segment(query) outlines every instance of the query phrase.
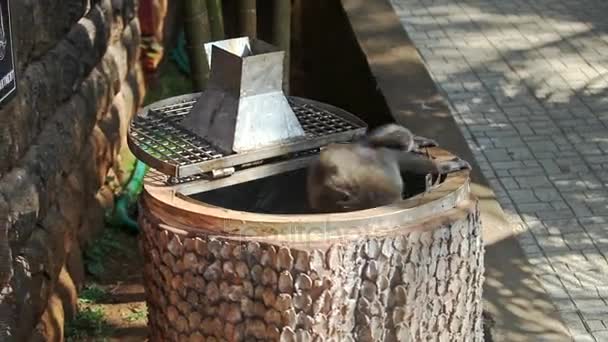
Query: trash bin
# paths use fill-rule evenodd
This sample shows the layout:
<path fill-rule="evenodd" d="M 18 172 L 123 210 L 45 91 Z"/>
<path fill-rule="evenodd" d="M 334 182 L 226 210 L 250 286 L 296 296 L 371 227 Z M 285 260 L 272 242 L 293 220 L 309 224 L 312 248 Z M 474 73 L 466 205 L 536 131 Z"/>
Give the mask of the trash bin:
<path fill-rule="evenodd" d="M 136 155 L 151 167 L 139 204 L 140 242 L 145 261 L 144 276 L 152 341 L 234 341 L 257 340 L 286 341 L 482 341 L 483 247 L 477 201 L 470 193 L 468 169 L 448 174 L 437 185 L 427 189 L 423 180 L 409 180 L 419 191 L 391 205 L 353 212 L 321 214 L 311 212 L 306 205 L 305 167 L 328 142 L 348 141 L 365 131 L 365 124 L 351 114 L 334 107 L 306 99 L 284 96 L 280 90 L 282 60 L 278 58 L 264 70 L 279 68 L 278 72 L 264 73 L 265 81 L 240 75 L 227 82 L 228 65 L 233 61 L 247 75 L 248 58 L 272 53 L 246 39 L 207 46 L 212 52 L 210 91 L 163 100 L 143 109 L 130 125 L 129 144 Z M 437 146 L 426 149 L 430 158 L 451 160 L 455 156 Z M 264 123 L 264 113 L 276 111 L 268 116 L 274 124 Z M 273 107 L 257 101 L 274 101 Z"/>

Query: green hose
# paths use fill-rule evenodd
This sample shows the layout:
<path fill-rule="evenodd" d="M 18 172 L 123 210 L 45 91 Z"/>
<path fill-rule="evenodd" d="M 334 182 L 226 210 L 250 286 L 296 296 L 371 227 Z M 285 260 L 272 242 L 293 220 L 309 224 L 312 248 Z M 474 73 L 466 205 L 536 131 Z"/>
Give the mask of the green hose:
<path fill-rule="evenodd" d="M 178 37 L 177 43 L 174 49 L 170 53 L 171 58 L 177 65 L 179 70 L 185 74 L 190 76 L 191 71 L 188 53 L 186 48 L 186 44 L 185 31 L 181 30 Z"/>
<path fill-rule="evenodd" d="M 125 188 L 121 194 L 117 199 L 115 205 L 114 214 L 110 221 L 117 226 L 126 228 L 128 232 L 136 234 L 140 231 L 137 223 L 129 214 L 129 210 L 137 201 L 139 195 L 143 187 L 143 179 L 148 169 L 147 165 L 137 159 L 135 166 L 135 168 L 131 177 Z"/>

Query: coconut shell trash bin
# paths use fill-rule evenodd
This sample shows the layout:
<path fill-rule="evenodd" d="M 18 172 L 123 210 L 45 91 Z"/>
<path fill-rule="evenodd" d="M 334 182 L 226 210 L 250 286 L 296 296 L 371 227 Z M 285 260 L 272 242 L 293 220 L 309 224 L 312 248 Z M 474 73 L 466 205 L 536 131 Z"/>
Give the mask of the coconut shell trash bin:
<path fill-rule="evenodd" d="M 420 190 L 391 205 L 346 213 L 317 214 L 309 211 L 306 203 L 305 182 L 306 166 L 322 146 L 331 141 L 347 141 L 364 132 L 365 124 L 353 116 L 332 106 L 304 99 L 285 97 L 302 130 L 290 123 L 293 135 L 276 140 L 266 136 L 267 144 L 252 143 L 253 149 L 243 139 L 238 152 L 230 149 L 239 133 L 238 127 L 229 129 L 233 135 L 221 144 L 209 143 L 213 138 L 191 132 L 182 124 L 189 115 L 207 115 L 195 110 L 204 93 L 169 99 L 146 107 L 131 124 L 128 142 L 135 154 L 153 168 L 147 177 L 140 200 L 139 214 L 141 250 L 144 256 L 144 274 L 151 341 L 451 341 L 483 341 L 482 320 L 483 249 L 477 200 L 470 194 L 468 169 L 450 173 L 434 186 L 426 189 L 425 180 L 417 180 Z M 455 158 L 452 154 L 438 147 L 427 148 L 429 157 L 441 160 Z M 233 110 L 237 123 L 242 113 L 238 108 Z"/>

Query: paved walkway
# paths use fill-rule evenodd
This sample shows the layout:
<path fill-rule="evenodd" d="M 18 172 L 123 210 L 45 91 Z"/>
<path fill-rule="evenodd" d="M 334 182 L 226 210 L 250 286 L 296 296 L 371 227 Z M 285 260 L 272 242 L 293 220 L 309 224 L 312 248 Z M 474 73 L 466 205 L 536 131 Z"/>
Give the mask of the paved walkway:
<path fill-rule="evenodd" d="M 512 222 L 521 228 L 520 241 L 541 282 L 553 300 L 575 341 L 608 341 L 608 0 L 391 0 L 406 30 L 415 43 L 435 79 L 453 108 L 456 119 Z"/>

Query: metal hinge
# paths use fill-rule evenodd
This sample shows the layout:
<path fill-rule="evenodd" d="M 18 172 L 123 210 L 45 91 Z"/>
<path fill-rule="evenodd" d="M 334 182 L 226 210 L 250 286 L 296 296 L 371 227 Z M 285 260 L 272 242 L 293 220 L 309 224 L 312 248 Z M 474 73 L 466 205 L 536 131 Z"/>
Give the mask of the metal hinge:
<path fill-rule="evenodd" d="M 223 178 L 230 176 L 235 173 L 235 167 L 226 167 L 228 168 L 216 169 L 211 171 L 210 174 L 210 178 L 214 180 L 216 179 Z"/>

